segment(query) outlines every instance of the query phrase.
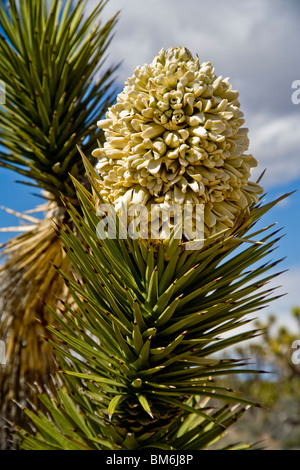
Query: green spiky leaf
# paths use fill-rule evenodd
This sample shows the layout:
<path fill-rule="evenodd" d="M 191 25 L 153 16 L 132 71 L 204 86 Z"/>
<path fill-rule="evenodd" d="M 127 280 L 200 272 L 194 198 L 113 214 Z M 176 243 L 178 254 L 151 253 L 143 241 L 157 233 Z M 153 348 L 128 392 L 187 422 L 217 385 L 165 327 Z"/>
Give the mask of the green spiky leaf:
<path fill-rule="evenodd" d="M 13 170 L 31 179 L 31 183 L 45 189 L 60 203 L 59 192 L 74 198 L 74 189 L 69 177 L 69 173 L 81 178 L 84 173 L 84 165 L 75 145 L 79 145 L 90 158 L 92 151 L 103 138 L 100 129 L 96 127 L 97 120 L 101 119 L 114 97 L 113 78 L 116 67 L 104 67 L 104 58 L 118 17 L 118 13 L 105 23 L 98 21 L 107 1 L 99 0 L 92 11 L 86 15 L 87 0 L 69 0 L 64 2 L 40 0 L 10 0 L 8 9 L 5 2 L 0 3 L 0 52 L 1 56 L 0 71 L 0 79 L 5 83 L 6 93 L 6 103 L 0 106 L 0 137 L 3 148 L 0 152 L 0 165 Z"/>

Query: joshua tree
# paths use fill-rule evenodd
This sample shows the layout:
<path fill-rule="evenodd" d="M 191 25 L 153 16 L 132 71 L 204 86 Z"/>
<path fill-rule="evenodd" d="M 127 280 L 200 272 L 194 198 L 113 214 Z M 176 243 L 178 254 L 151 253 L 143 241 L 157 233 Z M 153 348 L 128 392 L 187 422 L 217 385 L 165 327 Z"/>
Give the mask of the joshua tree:
<path fill-rule="evenodd" d="M 0 338 L 6 342 L 7 362 L 1 381 L 1 413 L 4 418 L 15 421 L 17 410 L 11 399 L 23 403 L 31 394 L 27 384 L 36 381 L 42 386 L 48 384 L 55 365 L 46 342 L 42 339 L 46 334 L 45 325 L 50 319 L 44 304 L 49 304 L 55 309 L 59 299 L 65 299 L 68 294 L 54 268 L 53 263 L 71 275 L 69 260 L 65 256 L 53 227 L 62 223 L 72 224 L 61 202 L 61 194 L 69 197 L 76 204 L 71 175 L 76 176 L 83 184 L 87 184 L 83 164 L 76 145 L 80 145 L 88 157 L 98 142 L 103 140 L 102 131 L 94 124 L 102 117 L 113 98 L 114 92 L 111 88 L 115 67 L 104 66 L 105 56 L 118 15 L 104 23 L 99 20 L 106 2 L 99 0 L 91 13 L 85 13 L 86 1 L 11 0 L 0 4 L 0 78 L 6 85 L 6 102 L 0 108 L 0 137 L 1 141 L 0 166 L 11 169 L 26 177 L 26 184 L 40 188 L 44 204 L 36 209 L 45 213 L 44 219 L 38 219 L 28 214 L 21 214 L 21 218 L 28 222 L 22 234 L 10 240 L 3 248 L 4 262 L 1 268 L 1 310 Z"/>
<path fill-rule="evenodd" d="M 277 274 L 267 272 L 278 263 L 269 261 L 260 264 L 260 260 L 272 251 L 279 238 L 270 228 L 254 229 L 256 223 L 277 201 L 263 204 L 260 182 L 249 182 L 251 169 L 257 163 L 253 157 L 244 153 L 248 147 L 247 130 L 242 128 L 243 121 L 237 94 L 226 79 L 216 76 L 210 63 L 200 64 L 187 49 L 180 47 L 160 52 L 151 64 L 137 68 L 99 125 L 105 132 L 105 144 L 92 153 L 98 160 L 97 171 L 83 155 L 91 186 L 91 191 L 72 177 L 80 206 L 63 197 L 69 216 L 77 230 L 77 235 L 66 223 L 56 230 L 76 274 L 75 279 L 58 266 L 73 303 L 63 302 L 64 315 L 60 315 L 52 306 L 48 307 L 59 327 L 48 326 L 53 338 L 47 342 L 53 346 L 61 368 L 54 379 L 56 392 L 41 393 L 40 398 L 49 413 L 26 409 L 35 426 L 35 432 L 29 433 L 19 430 L 23 449 L 140 449 L 193 450 L 204 449 L 219 437 L 243 413 L 250 402 L 237 393 L 220 385 L 219 376 L 249 371 L 244 360 L 228 359 L 222 353 L 226 348 L 256 336 L 257 330 L 233 331 L 251 321 L 251 314 L 258 311 L 273 299 L 272 290 L 262 287 Z M 158 210 L 165 211 L 171 216 L 158 218 L 158 237 L 148 227 L 153 221 L 152 205 L 156 216 Z M 184 212 L 186 204 L 190 210 L 183 224 L 174 216 L 174 211 Z M 193 240 L 192 233 L 202 221 L 202 239 Z M 198 205 L 205 210 L 197 213 Z"/>

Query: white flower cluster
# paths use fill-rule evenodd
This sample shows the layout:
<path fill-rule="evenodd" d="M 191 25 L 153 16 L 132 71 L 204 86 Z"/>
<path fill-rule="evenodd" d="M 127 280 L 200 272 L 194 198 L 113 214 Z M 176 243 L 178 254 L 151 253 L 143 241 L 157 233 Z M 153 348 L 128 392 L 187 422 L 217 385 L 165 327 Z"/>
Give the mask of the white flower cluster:
<path fill-rule="evenodd" d="M 258 184 L 249 181 L 251 170 L 258 162 L 250 155 L 245 155 L 249 145 L 248 130 L 241 127 L 244 122 L 238 99 L 238 92 L 233 90 L 228 78 L 217 77 L 210 62 L 200 64 L 186 48 L 180 47 L 160 51 L 151 64 L 138 67 L 117 98 L 117 103 L 109 109 L 105 119 L 97 124 L 104 130 L 106 141 L 104 147 L 94 151 L 93 155 L 98 158 L 97 168 L 100 176 L 100 192 L 103 198 L 118 207 L 122 204 L 182 204 L 205 204 L 205 235 L 209 236 L 232 227 L 241 211 L 247 209 L 252 202 L 257 202 L 262 189 Z"/>

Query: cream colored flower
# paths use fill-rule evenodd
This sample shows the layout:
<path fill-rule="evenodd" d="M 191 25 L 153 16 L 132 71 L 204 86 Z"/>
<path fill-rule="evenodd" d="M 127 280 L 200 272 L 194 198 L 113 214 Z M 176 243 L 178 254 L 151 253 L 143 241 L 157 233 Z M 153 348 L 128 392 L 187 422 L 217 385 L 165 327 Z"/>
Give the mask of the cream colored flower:
<path fill-rule="evenodd" d="M 251 170 L 257 163 L 253 156 L 245 154 L 249 145 L 248 130 L 242 127 L 244 123 L 237 92 L 233 90 L 228 78 L 218 77 L 209 62 L 199 63 L 185 47 L 178 47 L 160 51 L 151 64 L 136 68 L 132 77 L 128 79 L 122 92 L 118 95 L 116 104 L 109 109 L 105 119 L 97 123 L 105 132 L 106 142 L 103 148 L 95 150 L 93 155 L 98 158 L 97 168 L 101 178 L 100 191 L 103 198 L 118 207 L 122 204 L 140 203 L 148 206 L 159 203 L 205 205 L 205 236 L 211 235 L 233 226 L 241 210 L 246 210 L 252 202 L 257 202 L 262 189 L 258 184 L 249 181 Z"/>

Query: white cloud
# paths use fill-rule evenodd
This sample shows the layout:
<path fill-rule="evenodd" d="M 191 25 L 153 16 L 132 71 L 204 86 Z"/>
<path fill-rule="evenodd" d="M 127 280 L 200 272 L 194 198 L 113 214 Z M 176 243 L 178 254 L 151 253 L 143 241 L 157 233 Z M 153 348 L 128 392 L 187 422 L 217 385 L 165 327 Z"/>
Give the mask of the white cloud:
<path fill-rule="evenodd" d="M 265 187 L 271 187 L 283 185 L 294 181 L 300 177 L 300 119 L 298 113 L 289 115 L 276 117 L 268 115 L 259 116 L 251 120 L 250 130 L 249 134 L 250 138 L 250 150 L 258 161 L 260 163 L 252 175 L 257 176 L 266 168 L 267 170 L 263 182 Z"/>
<path fill-rule="evenodd" d="M 298 68 L 298 47 L 300 36 L 298 25 L 298 18 L 294 11 L 297 5 L 291 0 L 288 4 L 283 0 L 242 0 L 233 0 L 208 2 L 201 0 L 149 0 L 147 2 L 139 0 L 110 0 L 104 11 L 105 18 L 111 17 L 116 11 L 121 10 L 121 14 L 110 49 L 110 57 L 117 62 L 124 60 L 120 73 L 121 83 L 131 74 L 136 66 L 151 61 L 160 49 L 180 45 L 188 47 L 193 54 L 198 53 L 201 61 L 210 61 L 218 68 L 217 73 L 231 76 L 236 81 L 246 82 L 250 97 L 253 89 L 257 92 L 257 84 L 263 85 L 264 90 L 271 89 L 284 81 L 284 77 L 289 77 L 289 85 L 297 78 Z M 88 4 L 91 8 L 98 0 L 89 0 Z M 276 102 L 279 93 L 277 89 Z"/>

